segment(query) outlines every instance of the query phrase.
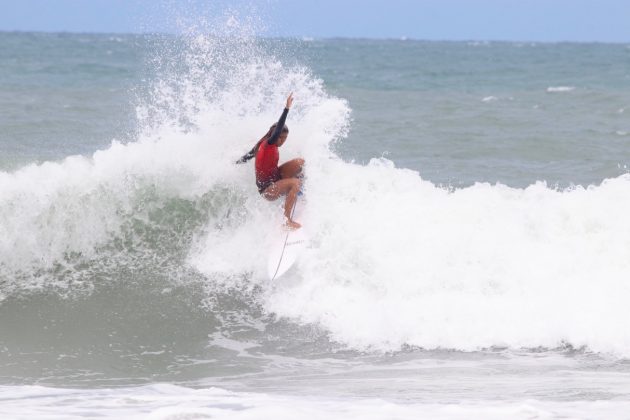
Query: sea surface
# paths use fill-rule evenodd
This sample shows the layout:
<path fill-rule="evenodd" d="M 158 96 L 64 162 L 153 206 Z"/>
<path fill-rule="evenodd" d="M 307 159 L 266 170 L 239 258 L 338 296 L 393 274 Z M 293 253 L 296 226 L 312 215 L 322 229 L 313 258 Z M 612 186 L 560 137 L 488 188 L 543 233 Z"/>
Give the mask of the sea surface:
<path fill-rule="evenodd" d="M 157 419 L 330 419 L 629 419 L 630 407 L 630 44 L 432 42 L 415 40 L 265 39 L 245 32 L 228 36 L 189 33 L 185 36 L 42 33 L 0 33 L 0 417 L 10 419 L 148 418 Z M 306 210 L 301 221 L 312 240 L 293 270 L 272 283 L 266 276 L 267 249 L 281 233 L 282 203 L 262 201 L 255 188 L 253 163 L 234 165 L 279 117 L 289 91 L 296 97 L 287 121 L 291 134 L 280 151 L 281 161 L 304 156 Z"/>

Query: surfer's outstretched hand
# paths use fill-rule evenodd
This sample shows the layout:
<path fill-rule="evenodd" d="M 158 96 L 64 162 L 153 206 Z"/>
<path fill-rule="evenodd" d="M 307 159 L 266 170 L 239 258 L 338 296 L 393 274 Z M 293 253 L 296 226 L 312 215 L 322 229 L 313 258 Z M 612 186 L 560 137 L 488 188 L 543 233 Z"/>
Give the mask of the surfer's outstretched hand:
<path fill-rule="evenodd" d="M 293 93 L 291 92 L 287 98 L 286 103 L 286 108 L 289 109 L 291 108 L 293 101 Z"/>

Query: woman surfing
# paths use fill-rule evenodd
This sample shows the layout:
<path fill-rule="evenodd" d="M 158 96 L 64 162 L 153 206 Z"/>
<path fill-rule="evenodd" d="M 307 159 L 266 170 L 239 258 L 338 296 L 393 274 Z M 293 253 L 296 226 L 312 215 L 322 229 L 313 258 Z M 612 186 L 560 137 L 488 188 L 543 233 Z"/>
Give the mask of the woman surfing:
<path fill-rule="evenodd" d="M 268 131 L 249 152 L 240 158 L 236 163 L 244 163 L 255 157 L 255 164 L 256 184 L 261 195 L 271 202 L 286 194 L 284 213 L 287 220 L 285 225 L 291 229 L 297 229 L 302 226 L 292 219 L 292 213 L 302 181 L 299 177 L 305 162 L 303 158 L 295 158 L 278 166 L 279 156 L 279 148 L 286 142 L 289 130 L 285 123 L 290 108 L 293 102 L 292 92 L 286 100 L 286 105 L 278 122 L 272 125 Z"/>

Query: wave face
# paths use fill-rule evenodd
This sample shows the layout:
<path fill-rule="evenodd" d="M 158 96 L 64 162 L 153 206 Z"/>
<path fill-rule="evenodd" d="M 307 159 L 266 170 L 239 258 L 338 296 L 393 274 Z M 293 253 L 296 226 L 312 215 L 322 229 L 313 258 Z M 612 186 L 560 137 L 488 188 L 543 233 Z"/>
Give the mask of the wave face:
<path fill-rule="evenodd" d="M 112 342 L 131 359 L 140 346 L 148 357 L 174 358 L 187 353 L 187 369 L 200 357 L 216 357 L 219 347 L 233 346 L 215 334 L 241 342 L 275 343 L 276 349 L 296 341 L 310 342 L 309 350 L 294 348 L 290 351 L 309 353 L 333 347 L 362 351 L 395 351 L 406 348 L 476 350 L 496 347 L 521 348 L 583 347 L 599 352 L 630 356 L 630 335 L 624 323 L 630 314 L 627 304 L 630 242 L 630 176 L 607 179 L 601 185 L 560 190 L 540 182 L 521 189 L 483 183 L 457 189 L 439 186 L 422 179 L 420 172 L 398 168 L 388 159 L 374 159 L 364 166 L 342 160 L 333 152 L 335 143 L 344 138 L 350 125 L 350 109 L 346 101 L 327 93 L 321 80 L 304 67 L 283 64 L 281 51 L 245 35 L 228 38 L 193 35 L 181 38 L 159 40 L 152 64 L 157 75 L 137 99 L 138 138 L 128 143 L 115 143 L 89 157 L 75 156 L 0 174 L 0 307 L 3 329 L 49 330 L 30 341 L 16 332 L 6 335 L 5 347 L 36 350 L 55 341 L 60 353 L 85 356 L 85 349 L 111 347 Z M 281 204 L 261 200 L 254 185 L 252 165 L 233 165 L 279 116 L 286 94 L 292 90 L 297 99 L 288 119 L 291 132 L 280 158 L 305 157 L 307 164 L 306 196 L 308 204 L 302 221 L 312 236 L 312 243 L 291 275 L 272 285 L 265 277 L 267 249 L 282 222 Z"/>

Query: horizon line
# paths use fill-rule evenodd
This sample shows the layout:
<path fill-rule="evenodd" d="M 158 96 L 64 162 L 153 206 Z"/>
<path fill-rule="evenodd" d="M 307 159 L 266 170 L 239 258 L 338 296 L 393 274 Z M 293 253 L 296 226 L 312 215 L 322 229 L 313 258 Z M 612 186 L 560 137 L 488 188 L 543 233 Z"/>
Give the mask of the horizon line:
<path fill-rule="evenodd" d="M 543 44 L 608 44 L 617 45 L 630 44 L 630 41 L 566 40 L 521 40 L 499 39 L 475 39 L 471 38 L 467 39 L 441 39 L 419 38 L 407 36 L 391 37 L 378 37 L 362 36 L 358 37 L 344 36 L 310 36 L 306 35 L 294 36 L 268 36 L 258 35 L 251 38 L 260 39 L 297 40 L 306 42 L 317 41 L 338 40 L 377 41 L 446 42 L 491 43 Z M 166 36 L 183 37 L 190 36 L 190 34 L 161 31 L 151 32 L 98 32 L 67 30 L 58 31 L 40 30 L 26 30 L 18 29 L 14 30 L 0 29 L 0 33 L 27 34 L 71 35 L 103 35 L 134 36 Z M 208 33 L 200 32 L 201 35 L 211 35 Z"/>

